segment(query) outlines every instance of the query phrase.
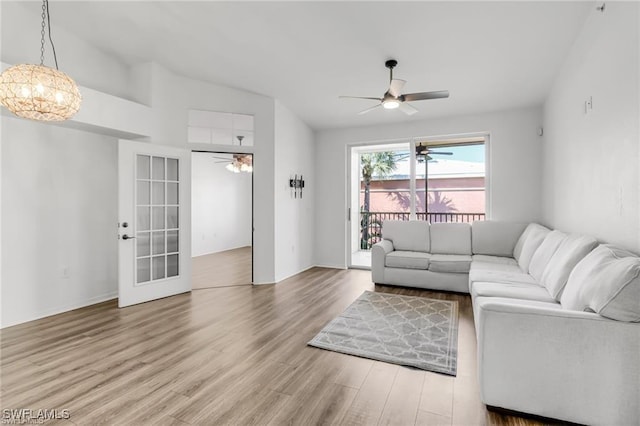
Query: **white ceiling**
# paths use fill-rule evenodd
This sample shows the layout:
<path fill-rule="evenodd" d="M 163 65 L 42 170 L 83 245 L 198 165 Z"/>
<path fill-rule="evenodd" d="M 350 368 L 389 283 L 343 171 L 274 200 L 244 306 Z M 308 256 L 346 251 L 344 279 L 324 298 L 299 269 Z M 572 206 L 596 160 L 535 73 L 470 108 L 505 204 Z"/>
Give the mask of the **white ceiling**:
<path fill-rule="evenodd" d="M 134 2 L 62 1 L 50 0 L 53 26 L 60 25 L 128 64 L 153 60 L 180 74 L 277 98 L 315 129 L 367 125 L 500 110 L 542 103 L 551 87 L 552 81 L 594 2 L 272 2 L 152 1 Z M 337 99 L 339 95 L 381 96 L 388 86 L 388 71 L 383 64 L 389 57 L 400 61 L 393 75 L 407 81 L 404 93 L 449 89 L 451 98 L 412 103 L 420 112 L 410 117 L 397 110 L 390 111 L 378 110 L 360 117 L 357 112 L 370 106 L 373 101 Z"/>

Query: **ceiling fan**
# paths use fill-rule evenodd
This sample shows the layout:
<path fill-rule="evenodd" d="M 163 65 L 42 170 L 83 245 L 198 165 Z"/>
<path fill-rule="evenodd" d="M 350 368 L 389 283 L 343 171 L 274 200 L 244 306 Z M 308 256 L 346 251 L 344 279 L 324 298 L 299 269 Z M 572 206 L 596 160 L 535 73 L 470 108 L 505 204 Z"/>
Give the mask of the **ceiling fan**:
<path fill-rule="evenodd" d="M 232 158 L 221 157 L 217 156 L 213 156 L 213 158 L 220 161 L 214 161 L 214 163 L 227 163 L 225 168 L 230 171 L 236 173 L 244 172 L 249 173 L 253 173 L 252 155 L 248 154 L 232 154 Z"/>
<path fill-rule="evenodd" d="M 420 143 L 415 146 L 415 151 L 416 157 L 418 162 L 424 162 L 425 160 L 429 161 L 433 159 L 430 155 L 453 155 L 453 152 L 432 151 L 427 145 L 423 145 Z"/>
<path fill-rule="evenodd" d="M 408 115 L 413 115 L 419 111 L 408 103 L 413 101 L 446 98 L 450 97 L 447 90 L 440 91 L 424 92 L 405 94 L 401 94 L 401 90 L 407 81 L 393 78 L 393 69 L 398 64 L 396 60 L 390 59 L 385 62 L 385 66 L 390 69 L 390 84 L 388 89 L 381 98 L 375 97 L 340 96 L 340 98 L 365 99 L 370 100 L 375 100 L 381 102 L 376 105 L 357 113 L 360 115 L 364 114 L 381 106 L 387 109 L 393 109 L 398 108 Z"/>

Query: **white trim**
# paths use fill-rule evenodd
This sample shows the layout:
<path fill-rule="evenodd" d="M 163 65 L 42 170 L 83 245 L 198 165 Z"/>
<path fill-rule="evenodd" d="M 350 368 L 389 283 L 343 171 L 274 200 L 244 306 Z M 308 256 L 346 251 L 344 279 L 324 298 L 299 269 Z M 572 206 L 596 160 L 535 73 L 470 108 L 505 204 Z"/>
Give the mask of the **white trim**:
<path fill-rule="evenodd" d="M 285 276 L 280 278 L 276 279 L 276 284 L 281 283 L 281 282 L 290 278 L 296 275 L 300 274 L 313 268 L 317 266 L 314 265 L 311 265 L 299 271 Z"/>
<path fill-rule="evenodd" d="M 350 269 L 344 265 L 326 264 L 317 264 L 312 267 L 324 268 L 333 269 L 345 270 Z"/>
<path fill-rule="evenodd" d="M 491 163 L 491 152 L 490 133 L 486 132 L 485 137 L 484 143 L 485 149 L 485 220 L 491 220 L 492 202 L 492 197 L 493 189 L 491 183 L 492 181 L 491 176 L 492 172 Z"/>
<path fill-rule="evenodd" d="M 364 152 L 377 152 L 397 149 L 397 145 L 408 144 L 409 148 L 409 152 L 412 152 L 414 146 L 411 138 L 400 138 L 396 139 L 382 140 L 377 141 L 348 143 L 346 146 L 346 156 L 347 164 L 346 189 L 345 230 L 345 234 L 347 238 L 346 250 L 345 254 L 346 266 L 344 269 L 352 268 L 352 262 L 353 242 L 352 228 L 355 222 L 353 218 L 359 215 L 359 202 L 356 204 L 358 208 L 354 209 L 354 201 L 352 196 L 353 170 L 352 163 L 353 155 L 358 155 Z M 360 167 L 358 161 L 358 177 L 357 182 L 360 182 Z M 350 221 L 347 217 L 350 206 L 351 210 Z M 358 187 L 358 195 L 361 191 Z"/>
<path fill-rule="evenodd" d="M 358 270 L 362 270 L 371 271 L 371 267 L 369 265 L 369 267 L 361 265 L 353 265 L 348 268 L 349 269 Z"/>
<path fill-rule="evenodd" d="M 78 301 L 61 306 L 41 311 L 34 315 L 30 315 L 30 318 L 25 320 L 20 320 L 16 322 L 11 322 L 7 324 L 2 324 L 2 329 L 9 327 L 34 321 L 55 315 L 66 313 L 75 310 L 118 298 L 118 292 L 117 291 L 93 297 L 82 301 Z"/>

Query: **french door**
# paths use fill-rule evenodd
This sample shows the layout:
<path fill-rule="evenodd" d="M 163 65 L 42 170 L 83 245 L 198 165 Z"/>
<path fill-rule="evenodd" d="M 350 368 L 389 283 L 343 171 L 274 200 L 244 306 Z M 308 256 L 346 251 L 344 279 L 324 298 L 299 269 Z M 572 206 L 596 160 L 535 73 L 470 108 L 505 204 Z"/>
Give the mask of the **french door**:
<path fill-rule="evenodd" d="M 190 213 L 191 152 L 186 150 L 140 142 L 119 140 L 119 221 L 118 225 L 119 251 L 119 308 L 191 291 L 191 244 Z"/>

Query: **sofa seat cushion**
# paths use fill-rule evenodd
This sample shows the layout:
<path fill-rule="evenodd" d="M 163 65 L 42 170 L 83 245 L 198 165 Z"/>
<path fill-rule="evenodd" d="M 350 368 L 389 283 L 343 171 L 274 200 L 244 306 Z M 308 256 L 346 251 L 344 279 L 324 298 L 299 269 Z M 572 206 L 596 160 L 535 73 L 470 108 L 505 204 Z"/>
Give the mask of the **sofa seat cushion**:
<path fill-rule="evenodd" d="M 421 252 L 407 251 L 392 251 L 386 255 L 385 262 L 385 266 L 389 267 L 411 269 L 420 269 L 425 270 L 429 269 L 430 261 L 430 254 Z"/>
<path fill-rule="evenodd" d="M 483 265 L 489 264 L 489 266 L 496 264 L 518 265 L 515 259 L 510 257 L 497 256 L 483 255 L 473 255 L 472 258 L 474 263 L 485 264 Z"/>
<path fill-rule="evenodd" d="M 511 271 L 503 269 L 478 269 L 474 267 L 469 274 L 469 279 L 470 283 L 479 282 L 508 283 L 516 283 L 532 285 L 539 285 L 531 275 L 525 273 L 518 269 L 517 271 L 511 270 Z M 507 267 L 511 265 L 499 265 Z"/>
<path fill-rule="evenodd" d="M 519 273 L 523 272 L 517 264 L 499 263 L 482 262 L 474 260 L 472 262 L 470 271 L 493 271 L 500 272 Z"/>
<path fill-rule="evenodd" d="M 474 282 L 471 287 L 471 294 L 474 299 L 477 297 L 497 297 L 513 299 L 530 300 L 551 303 L 557 303 L 544 287 L 537 285 L 518 283 Z"/>
<path fill-rule="evenodd" d="M 621 321 L 640 322 L 640 258 L 625 250 L 607 244 L 599 246 L 578 263 L 571 273 L 567 284 L 561 298 L 563 308 L 572 310 L 587 311 L 593 311 L 605 317 Z"/>
<path fill-rule="evenodd" d="M 432 254 L 429 261 L 429 270 L 433 272 L 465 273 L 469 272 L 472 259 L 470 255 L 437 254 L 436 254 Z"/>
<path fill-rule="evenodd" d="M 570 273 L 578 263 L 598 245 L 597 241 L 594 237 L 576 234 L 569 234 L 562 242 L 548 263 L 539 282 L 546 287 L 550 294 L 560 302 L 561 295 L 568 280 Z"/>

